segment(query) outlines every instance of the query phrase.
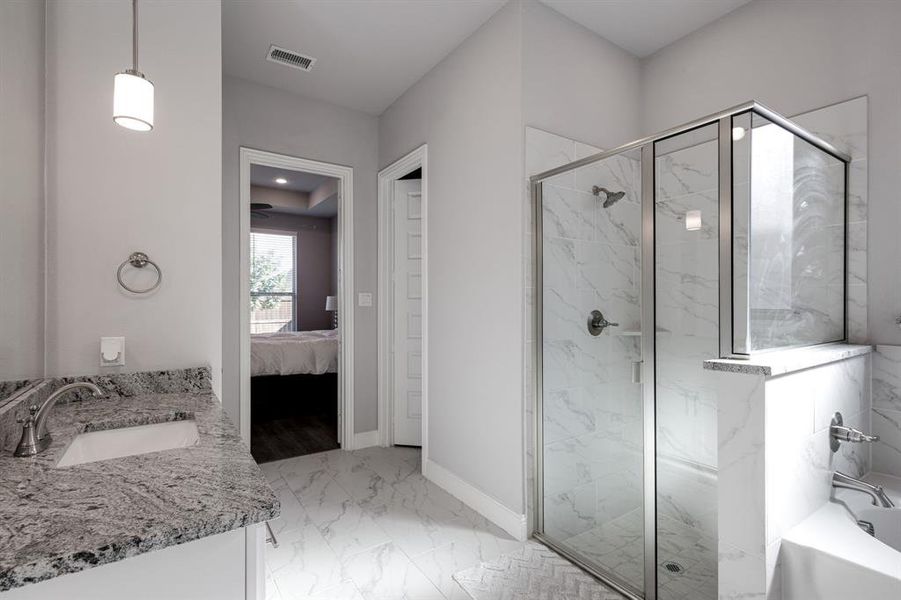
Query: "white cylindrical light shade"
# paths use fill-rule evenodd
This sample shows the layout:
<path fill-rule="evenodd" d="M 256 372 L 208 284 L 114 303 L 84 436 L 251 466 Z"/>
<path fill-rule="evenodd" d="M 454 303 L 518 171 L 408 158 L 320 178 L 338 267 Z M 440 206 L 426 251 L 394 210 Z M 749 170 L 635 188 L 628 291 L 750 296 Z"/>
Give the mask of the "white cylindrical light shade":
<path fill-rule="evenodd" d="M 337 311 L 337 296 L 327 296 L 326 300 L 326 304 L 325 311 Z"/>
<path fill-rule="evenodd" d="M 114 99 L 113 118 L 116 123 L 127 128 L 140 131 L 148 131 L 153 128 L 154 116 L 154 87 L 152 83 L 139 74 L 132 72 L 123 72 L 115 75 L 114 84 Z"/>

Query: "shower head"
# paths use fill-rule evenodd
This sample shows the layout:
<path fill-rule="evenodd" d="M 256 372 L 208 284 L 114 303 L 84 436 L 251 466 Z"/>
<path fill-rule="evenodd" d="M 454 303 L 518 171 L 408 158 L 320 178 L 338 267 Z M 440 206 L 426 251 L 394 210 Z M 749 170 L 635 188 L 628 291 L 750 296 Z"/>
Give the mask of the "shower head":
<path fill-rule="evenodd" d="M 613 192 L 602 187 L 597 186 L 593 186 L 592 191 L 593 195 L 600 197 L 602 193 L 604 196 L 603 207 L 608 208 L 624 197 L 625 193 L 623 191 Z"/>

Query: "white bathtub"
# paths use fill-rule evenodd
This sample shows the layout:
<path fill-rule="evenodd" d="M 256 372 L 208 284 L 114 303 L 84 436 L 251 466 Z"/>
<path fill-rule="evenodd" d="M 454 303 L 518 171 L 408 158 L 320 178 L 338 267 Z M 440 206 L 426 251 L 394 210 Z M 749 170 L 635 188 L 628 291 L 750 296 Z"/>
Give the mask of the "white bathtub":
<path fill-rule="evenodd" d="M 873 507 L 868 495 L 850 490 L 838 490 L 832 500 L 783 537 L 779 558 L 782 580 L 782 600 L 901 600 L 901 480 L 875 475 L 866 479 L 885 487 L 898 507 L 890 509 Z M 870 536 L 857 525 L 857 520 L 865 520 L 874 524 L 876 537 Z"/>

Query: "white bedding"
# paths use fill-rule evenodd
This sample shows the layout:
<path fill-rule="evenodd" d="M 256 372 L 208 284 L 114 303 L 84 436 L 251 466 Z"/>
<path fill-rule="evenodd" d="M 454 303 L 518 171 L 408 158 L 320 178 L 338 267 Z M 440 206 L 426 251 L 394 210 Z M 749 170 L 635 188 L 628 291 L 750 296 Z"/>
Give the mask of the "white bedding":
<path fill-rule="evenodd" d="M 338 363 L 338 330 L 318 330 L 316 331 L 284 332 L 251 335 L 251 376 L 337 373 Z"/>

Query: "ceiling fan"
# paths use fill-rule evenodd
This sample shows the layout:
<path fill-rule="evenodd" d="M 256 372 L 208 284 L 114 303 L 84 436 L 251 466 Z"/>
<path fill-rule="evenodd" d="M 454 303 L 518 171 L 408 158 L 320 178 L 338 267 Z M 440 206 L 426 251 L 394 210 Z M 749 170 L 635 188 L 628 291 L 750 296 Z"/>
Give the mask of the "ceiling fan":
<path fill-rule="evenodd" d="M 250 205 L 250 209 L 251 215 L 259 218 L 268 219 L 270 216 L 266 211 L 270 210 L 274 207 L 270 204 L 266 203 L 262 203 L 252 202 Z"/>

